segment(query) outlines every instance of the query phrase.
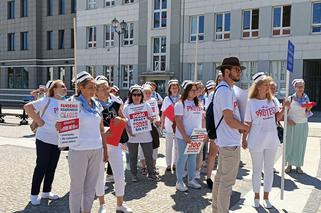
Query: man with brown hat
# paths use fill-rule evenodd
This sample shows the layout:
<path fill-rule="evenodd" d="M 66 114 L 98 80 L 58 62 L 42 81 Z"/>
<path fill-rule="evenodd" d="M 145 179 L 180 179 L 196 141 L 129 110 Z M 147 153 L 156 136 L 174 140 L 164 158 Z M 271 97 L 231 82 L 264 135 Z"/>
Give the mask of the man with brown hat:
<path fill-rule="evenodd" d="M 219 147 L 219 160 L 217 173 L 215 178 L 212 196 L 213 200 L 212 203 L 213 213 L 229 213 L 230 198 L 232 191 L 232 187 L 235 183 L 240 161 L 240 150 L 241 132 L 247 132 L 250 128 L 241 122 L 239 109 L 237 100 L 233 89 L 233 85 L 240 80 L 242 71 L 246 68 L 240 65 L 239 59 L 235 57 L 224 58 L 222 65 L 215 68 L 222 71 L 223 76 L 223 80 L 220 82 L 214 95 L 214 101 L 213 105 L 214 113 L 214 121 L 216 130 L 217 138 L 216 142 Z"/>

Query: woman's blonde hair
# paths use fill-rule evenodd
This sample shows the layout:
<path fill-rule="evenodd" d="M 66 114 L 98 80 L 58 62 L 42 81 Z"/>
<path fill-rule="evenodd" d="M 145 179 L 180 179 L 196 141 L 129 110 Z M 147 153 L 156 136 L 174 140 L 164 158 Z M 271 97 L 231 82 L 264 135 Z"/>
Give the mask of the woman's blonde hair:
<path fill-rule="evenodd" d="M 55 93 L 54 95 L 54 89 L 57 88 L 58 84 L 59 83 L 63 83 L 63 81 L 61 80 L 54 80 L 51 85 L 49 89 L 48 90 L 48 97 L 54 97 Z"/>
<path fill-rule="evenodd" d="M 97 90 L 103 85 L 107 85 L 109 88 L 109 83 L 105 80 L 99 80 L 95 82 L 96 86 L 96 90 Z"/>
<path fill-rule="evenodd" d="M 249 89 L 249 97 L 250 99 L 257 98 L 259 94 L 258 88 L 263 84 L 266 83 L 271 84 L 269 83 L 273 81 L 272 77 L 268 76 L 265 76 L 263 79 L 257 82 L 253 82 L 250 88 Z M 273 96 L 272 95 L 270 91 L 269 91 L 266 96 L 266 98 L 270 101 L 271 101 Z"/>

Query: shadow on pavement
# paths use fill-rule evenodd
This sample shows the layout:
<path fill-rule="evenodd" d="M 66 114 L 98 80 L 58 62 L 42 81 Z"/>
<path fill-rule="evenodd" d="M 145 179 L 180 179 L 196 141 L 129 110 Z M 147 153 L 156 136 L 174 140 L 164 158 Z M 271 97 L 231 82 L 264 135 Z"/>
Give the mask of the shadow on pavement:
<path fill-rule="evenodd" d="M 293 191 L 297 189 L 298 189 L 298 187 L 295 183 L 294 181 L 287 179 L 285 179 L 284 182 L 284 190 L 287 191 Z M 273 187 L 280 188 L 281 188 L 281 176 L 274 174 Z"/>
<path fill-rule="evenodd" d="M 41 200 L 41 204 L 38 206 L 34 206 L 29 202 L 27 206 L 24 209 L 24 210 L 13 212 L 16 213 L 33 213 L 37 212 L 56 213 L 56 212 L 63 213 L 68 213 L 69 211 L 69 193 L 67 193 L 67 194 L 60 198 L 60 199 L 53 201 L 47 199 L 43 199 Z"/>
<path fill-rule="evenodd" d="M 305 173 L 304 174 L 292 173 L 287 174 L 292 177 L 295 181 L 305 185 L 309 185 L 314 187 L 316 189 L 321 190 L 321 182 L 318 178 L 314 177 L 311 176 Z"/>
<path fill-rule="evenodd" d="M 242 177 L 245 177 L 249 175 L 250 175 L 250 170 L 244 168 L 246 164 L 241 161 L 240 162 L 239 170 L 237 175 L 237 179 L 240 180 L 245 179 Z"/>

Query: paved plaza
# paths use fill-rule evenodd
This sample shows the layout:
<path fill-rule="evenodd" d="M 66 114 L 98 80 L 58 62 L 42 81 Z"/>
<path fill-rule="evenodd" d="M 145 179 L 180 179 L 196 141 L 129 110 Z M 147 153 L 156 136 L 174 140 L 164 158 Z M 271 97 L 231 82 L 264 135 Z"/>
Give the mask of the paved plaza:
<path fill-rule="evenodd" d="M 5 124 L 0 124 L 0 213 L 23 212 L 29 213 L 46 212 L 55 212 L 60 213 L 69 212 L 68 203 L 69 179 L 67 159 L 66 160 L 67 152 L 62 152 L 58 165 L 52 190 L 62 198 L 55 201 L 42 200 L 40 206 L 34 207 L 29 203 L 29 199 L 32 175 L 35 164 L 35 139 L 28 126 L 18 126 L 19 118 L 8 117 Z M 246 213 L 257 212 L 276 212 L 297 213 L 301 212 L 314 213 L 321 213 L 321 163 L 320 159 L 321 147 L 320 139 L 321 137 L 321 123 L 315 122 L 311 122 L 309 135 L 305 159 L 305 164 L 303 168 L 305 174 L 299 175 L 292 173 L 285 176 L 285 199 L 280 201 L 280 189 L 281 173 L 275 175 L 273 187 L 270 198 L 274 207 L 271 211 L 261 207 L 257 209 L 252 207 L 253 194 L 251 191 L 251 164 L 249 152 L 242 150 L 240 169 L 235 187 L 233 189 L 231 204 L 231 212 L 242 212 Z M 170 212 L 189 212 L 193 213 L 202 212 L 211 212 L 211 192 L 206 186 L 204 180 L 200 180 L 203 186 L 201 190 L 195 190 L 191 189 L 187 193 L 177 192 L 175 188 L 175 174 L 165 173 L 165 141 L 162 139 L 157 163 L 160 171 L 160 182 L 152 182 L 142 177 L 140 182 L 134 184 L 130 180 L 130 174 L 126 170 L 126 186 L 125 199 L 128 205 L 137 213 Z M 105 198 L 108 208 L 108 212 L 115 212 L 116 199 L 115 197 L 112 183 L 107 183 L 108 188 Z M 278 171 L 281 171 L 281 149 L 275 166 Z M 96 199 L 92 212 L 97 212 L 99 205 Z M 214 177 L 215 171 L 213 171 L 212 180 Z"/>

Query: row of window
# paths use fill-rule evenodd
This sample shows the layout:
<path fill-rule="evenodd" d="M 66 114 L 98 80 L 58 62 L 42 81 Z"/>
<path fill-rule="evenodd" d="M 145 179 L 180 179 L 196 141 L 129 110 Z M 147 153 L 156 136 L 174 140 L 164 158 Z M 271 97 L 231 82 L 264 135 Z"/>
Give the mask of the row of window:
<path fill-rule="evenodd" d="M 21 32 L 20 35 L 20 50 L 29 50 L 29 33 L 27 32 Z M 16 33 L 8 33 L 7 38 L 7 50 L 10 51 L 15 51 L 16 49 Z M 57 48 L 60 49 L 65 49 L 65 30 L 58 30 L 58 43 Z M 47 31 L 47 50 L 51 50 L 54 49 L 54 44 L 53 46 L 54 38 L 54 31 Z M 74 48 L 74 29 L 71 29 L 70 33 L 71 43 L 70 41 L 71 45 L 70 48 Z"/>
<path fill-rule="evenodd" d="M 282 6 L 273 7 L 273 12 L 272 35 L 274 36 L 291 35 L 291 5 L 286 5 Z M 242 38 L 254 38 L 259 37 L 259 27 L 260 9 L 248 9 L 242 11 Z M 226 40 L 230 39 L 231 23 L 231 12 L 225 12 L 221 13 L 215 13 L 215 40 Z M 190 41 L 194 42 L 197 40 L 201 41 L 205 39 L 204 30 L 204 16 L 200 15 L 201 16 L 190 16 Z M 313 3 L 311 31 L 313 33 L 321 33 L 321 2 L 316 2 L 318 3 Z"/>
<path fill-rule="evenodd" d="M 14 19 L 16 16 L 16 0 L 11 0 L 7 2 L 7 18 L 10 19 Z M 28 17 L 28 0 L 20 0 L 20 17 Z M 65 0 L 59 0 L 58 3 L 58 14 L 60 15 L 64 15 L 66 11 L 65 6 Z M 53 16 L 53 9 L 54 0 L 47 0 L 47 16 Z M 75 13 L 76 11 L 76 4 L 77 0 L 71 0 L 71 13 Z"/>
<path fill-rule="evenodd" d="M 87 0 L 87 9 L 96 9 L 97 7 L 97 0 Z M 104 1 L 104 7 L 110 7 L 115 6 L 115 1 L 117 0 L 101 0 L 99 1 Z M 134 0 L 122 0 L 122 4 L 129 4 L 134 3 Z"/>

